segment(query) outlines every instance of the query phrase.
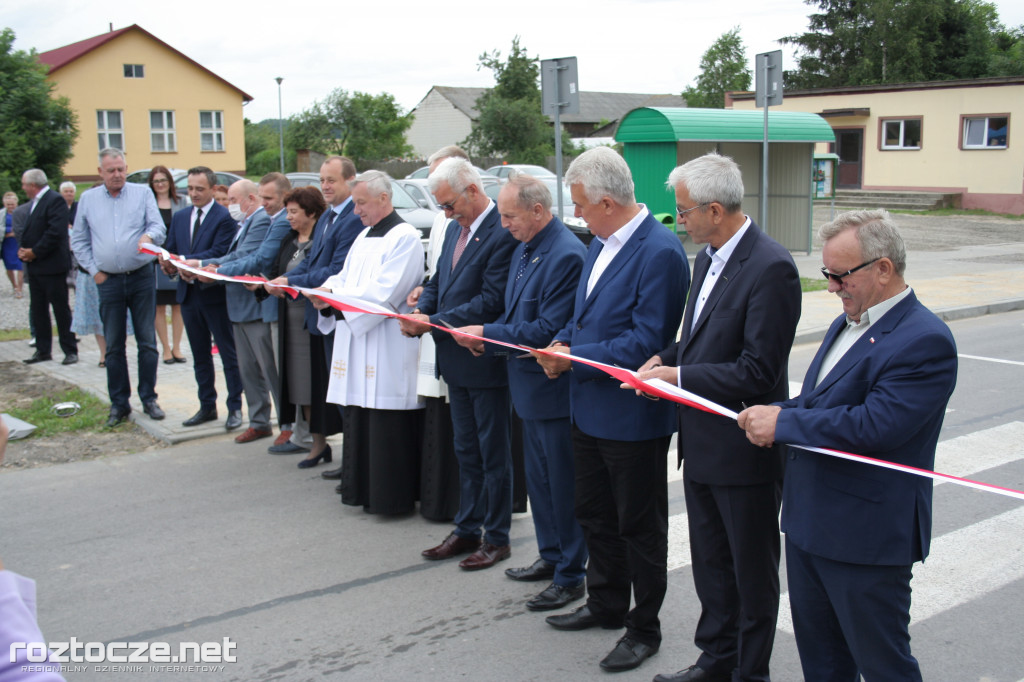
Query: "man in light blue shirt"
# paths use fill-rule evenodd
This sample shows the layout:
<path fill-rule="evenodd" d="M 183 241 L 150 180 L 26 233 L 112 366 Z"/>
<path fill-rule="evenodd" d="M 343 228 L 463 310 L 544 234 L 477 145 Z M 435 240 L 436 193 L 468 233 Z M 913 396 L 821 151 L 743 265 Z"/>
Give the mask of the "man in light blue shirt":
<path fill-rule="evenodd" d="M 126 183 L 126 162 L 121 150 L 106 148 L 99 153 L 99 172 L 104 184 L 86 191 L 81 196 L 71 238 L 72 248 L 79 263 L 94 279 L 98 287 L 101 317 L 107 344 L 105 360 L 111 409 L 106 426 L 113 427 L 126 419 L 132 410 L 129 401 L 131 390 L 125 350 L 127 311 L 131 312 L 138 351 L 138 392 L 145 413 L 152 419 L 161 420 L 165 415 L 157 403 L 155 388 L 158 359 L 155 330 L 152 321 L 155 315 L 155 274 L 153 257 L 139 252 L 139 245 L 144 243 L 163 244 L 166 231 L 153 194 L 145 185 Z"/>

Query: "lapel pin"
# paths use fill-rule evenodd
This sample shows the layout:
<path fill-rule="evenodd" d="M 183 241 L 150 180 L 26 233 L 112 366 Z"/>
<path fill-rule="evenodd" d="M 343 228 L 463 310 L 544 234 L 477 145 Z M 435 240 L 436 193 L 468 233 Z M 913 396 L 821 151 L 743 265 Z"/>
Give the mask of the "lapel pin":
<path fill-rule="evenodd" d="M 531 263 L 535 263 L 539 261 L 540 260 L 539 256 L 537 257 L 535 257 L 531 262 Z"/>
<path fill-rule="evenodd" d="M 479 242 L 480 240 L 480 238 L 479 237 L 475 237 L 474 240 L 475 242 Z"/>
<path fill-rule="evenodd" d="M 872 337 L 870 337 L 869 340 L 870 343 L 875 343 L 875 339 Z"/>

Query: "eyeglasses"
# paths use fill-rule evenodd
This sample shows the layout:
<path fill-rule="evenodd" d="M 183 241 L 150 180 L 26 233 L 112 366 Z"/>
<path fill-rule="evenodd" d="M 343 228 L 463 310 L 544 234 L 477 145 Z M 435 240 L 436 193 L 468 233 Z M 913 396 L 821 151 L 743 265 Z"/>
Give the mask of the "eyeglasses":
<path fill-rule="evenodd" d="M 456 194 L 456 196 L 452 199 L 450 203 L 442 203 L 438 205 L 441 210 L 446 211 L 454 211 L 454 205 L 460 196 L 465 193 L 466 189 Z"/>
<path fill-rule="evenodd" d="M 679 218 L 685 218 L 687 214 L 695 210 L 708 206 L 710 202 L 702 203 L 688 209 L 682 209 L 678 204 L 676 208 Z"/>
<path fill-rule="evenodd" d="M 841 285 L 844 278 L 872 264 L 880 259 L 880 257 L 868 261 L 843 273 L 838 274 L 828 271 L 826 267 L 819 268 L 826 280 L 832 280 Z"/>

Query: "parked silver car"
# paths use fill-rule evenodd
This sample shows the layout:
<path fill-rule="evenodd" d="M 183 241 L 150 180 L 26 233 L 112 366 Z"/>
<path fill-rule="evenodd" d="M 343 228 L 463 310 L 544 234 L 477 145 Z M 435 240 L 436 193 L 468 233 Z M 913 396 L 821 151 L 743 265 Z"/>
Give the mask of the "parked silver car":
<path fill-rule="evenodd" d="M 187 189 L 187 179 L 188 175 L 186 170 L 178 169 L 168 169 L 172 175 L 172 179 L 179 197 L 184 199 L 187 203 L 191 203 Z M 235 182 L 239 180 L 246 179 L 241 176 L 233 173 L 215 171 L 216 180 L 216 184 L 221 184 L 229 187 Z M 132 172 L 126 176 L 126 181 L 138 184 L 147 184 L 151 169 L 146 169 Z"/>

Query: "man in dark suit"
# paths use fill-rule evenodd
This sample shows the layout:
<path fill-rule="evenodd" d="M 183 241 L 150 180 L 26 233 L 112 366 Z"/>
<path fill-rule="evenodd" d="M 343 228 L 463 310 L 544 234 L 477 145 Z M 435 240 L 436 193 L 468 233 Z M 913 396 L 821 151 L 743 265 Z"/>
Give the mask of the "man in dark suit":
<path fill-rule="evenodd" d="M 235 442 L 242 444 L 273 435 L 270 421 L 271 409 L 271 393 L 278 404 L 278 377 L 271 324 L 276 318 L 276 307 L 269 298 L 260 303 L 250 291 L 237 284 L 229 284 L 224 287 L 228 315 L 231 322 L 238 364 L 249 413 L 249 427 L 235 438 Z M 241 225 L 226 254 L 220 257 L 202 261 L 193 261 L 188 264 L 216 272 L 220 266 L 226 266 L 224 274 L 248 274 L 234 271 L 231 266 L 245 260 L 262 248 L 271 223 L 270 217 L 262 207 L 257 196 L 258 188 L 254 182 L 245 179 L 234 182 L 228 189 L 229 206 L 244 215 Z M 223 282 L 199 276 L 201 282 L 223 284 Z"/>
<path fill-rule="evenodd" d="M 486 351 L 507 357 L 509 388 L 514 407 L 522 419 L 526 482 L 540 557 L 532 566 L 505 570 L 508 578 L 525 581 L 552 580 L 546 589 L 526 603 L 528 609 L 538 611 L 557 609 L 585 596 L 586 545 L 573 509 L 574 475 L 569 407 L 569 378 L 566 374 L 551 382 L 533 358 L 509 352 L 501 346 L 489 345 Z M 570 318 L 586 248 L 551 212 L 551 194 L 544 183 L 530 175 L 512 175 L 499 194 L 497 204 L 503 225 L 520 244 L 513 253 L 505 293 L 505 311 L 495 323 L 462 328 L 470 334 L 531 347 L 545 346 Z M 453 339 L 476 354 L 485 351 L 484 342 L 457 336 Z"/>
<path fill-rule="evenodd" d="M 23 362 L 30 364 L 51 360 L 52 338 L 50 308 L 52 308 L 58 331 L 60 347 L 66 356 L 61 364 L 68 365 L 78 362 L 77 340 L 71 329 L 71 313 L 68 300 L 67 273 L 71 266 L 68 230 L 68 205 L 60 195 L 49 188 L 45 173 L 39 169 L 29 169 L 22 175 L 22 187 L 28 199 L 29 213 L 19 244 L 18 256 L 26 265 L 30 295 L 30 312 L 35 333 L 36 349 L 32 357 Z"/>
<path fill-rule="evenodd" d="M 365 227 L 358 216 L 354 214 L 349 183 L 356 177 L 356 168 L 348 157 L 334 156 L 324 161 L 320 170 L 320 188 L 328 207 L 314 227 L 313 242 L 307 257 L 286 275 L 275 279 L 273 283 L 318 289 L 328 278 L 341 272 L 352 244 Z M 309 431 L 313 433 L 313 445 L 307 458 L 312 461 L 328 448 L 326 436 L 342 431 L 342 419 L 340 407 L 326 401 L 334 344 L 334 330 L 325 335 L 318 327 L 319 311 L 307 300 L 305 312 L 305 326 L 311 337 L 311 353 L 314 366 L 324 366 L 324 373 L 312 375 Z M 275 454 L 286 454 L 306 449 L 293 442 L 269 447 L 268 451 Z M 337 480 L 341 478 L 342 466 L 321 473 L 324 479 Z M 268 288 L 269 293 L 282 298 L 285 294 L 279 288 Z"/>
<path fill-rule="evenodd" d="M 582 527 L 589 552 L 587 604 L 571 613 L 548 617 L 546 622 L 561 630 L 579 630 L 599 626 L 613 630 L 625 625 L 627 632 L 599 665 L 608 672 L 633 669 L 658 651 L 661 640 L 659 613 L 667 585 L 667 531 L 668 509 L 665 461 L 675 423 L 673 406 L 651 401 L 619 389 L 619 383 L 600 370 L 577 363 L 571 367 L 570 393 L 576 478 L 575 513 Z M 610 148 L 600 147 L 585 152 L 572 163 L 566 174 L 577 216 L 583 218 L 596 238 L 590 245 L 575 298 L 573 315 L 547 350 L 626 367 L 636 367 L 673 339 L 679 324 L 689 282 L 689 267 L 679 239 L 635 201 L 632 177 L 626 162 Z M 551 379 L 570 370 L 570 360 L 539 354 L 538 359 Z M 629 610 L 631 596 L 635 597 L 635 608 Z"/>
<path fill-rule="evenodd" d="M 191 273 L 177 270 L 170 262 L 164 261 L 161 266 L 168 275 L 180 272 L 181 278 L 178 284 L 176 299 L 181 305 L 187 334 L 194 359 L 194 372 L 198 387 L 199 410 L 182 425 L 193 426 L 217 419 L 215 372 L 210 339 L 212 334 L 222 361 L 228 392 L 226 403 L 228 414 L 224 427 L 229 431 L 242 425 L 241 402 L 242 384 L 239 372 L 231 325 L 227 310 L 224 287 L 199 283 Z M 193 205 L 174 213 L 165 244 L 166 250 L 187 260 L 200 261 L 224 256 L 238 232 L 238 226 L 226 208 L 214 201 L 212 188 L 216 183 L 216 177 L 210 168 L 199 166 L 188 171 L 188 192 Z"/>
<path fill-rule="evenodd" d="M 667 184 L 674 189 L 680 221 L 696 244 L 708 244 L 696 255 L 691 295 L 686 305 L 680 339 L 640 367 L 641 378 L 660 378 L 736 410 L 752 404 L 764 404 L 788 398 L 788 359 L 800 313 L 802 295 L 798 272 L 788 251 L 758 228 L 741 210 L 744 188 L 739 167 L 729 158 L 711 152 L 673 170 Z M 679 409 L 678 462 L 682 465 L 693 578 L 702 609 L 693 640 L 702 653 L 694 666 L 673 675 L 657 675 L 658 682 L 689 682 L 699 680 L 737 680 L 767 682 L 778 611 L 780 546 L 778 523 L 783 459 L 777 448 L 767 452 L 749 443 L 732 420 L 682 405 Z"/>
<path fill-rule="evenodd" d="M 506 360 L 492 356 L 474 357 L 469 350 L 458 345 L 450 334 L 436 330 L 437 368 L 449 387 L 455 451 L 459 463 L 460 505 L 455 519 L 456 529 L 440 544 L 422 552 L 424 559 L 439 560 L 473 552 L 458 565 L 465 570 L 485 569 L 511 556 L 509 533 L 512 510 L 512 474 L 509 435 L 510 414 Z M 448 158 L 430 175 L 429 187 L 446 214 L 451 218 L 435 275 L 428 281 L 418 299 L 417 322 L 402 321 L 402 332 L 415 337 L 430 330 L 426 322 L 457 327 L 490 323 L 502 314 L 511 255 L 517 243 L 500 225 L 500 217 L 494 204 L 485 194 L 478 174 L 466 159 Z M 481 526 L 485 532 L 481 545 Z"/>
<path fill-rule="evenodd" d="M 918 301 L 904 280 L 905 244 L 886 210 L 847 212 L 821 228 L 823 273 L 829 280 L 829 290 L 842 298 L 844 313 L 833 323 L 806 374 L 800 396 L 783 402 L 743 410 L 738 419 L 750 442 L 767 448 L 775 442 L 833 448 L 931 471 L 946 406 L 956 383 L 957 351 L 949 328 Z M 911 653 L 909 633 L 912 565 L 927 556 L 931 537 L 932 479 L 790 447 L 786 464 L 781 526 L 786 535 L 787 578 L 796 639 L 805 678 L 816 680 L 922 680 L 918 663 Z"/>

